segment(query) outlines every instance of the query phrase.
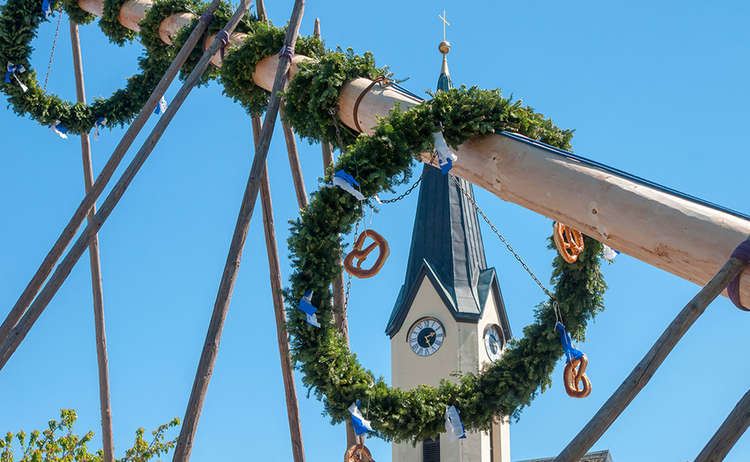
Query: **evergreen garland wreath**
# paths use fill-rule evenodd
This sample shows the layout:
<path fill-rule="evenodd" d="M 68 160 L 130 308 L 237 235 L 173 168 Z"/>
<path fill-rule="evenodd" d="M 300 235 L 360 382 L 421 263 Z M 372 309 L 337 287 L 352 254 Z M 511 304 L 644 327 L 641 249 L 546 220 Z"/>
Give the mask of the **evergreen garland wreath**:
<path fill-rule="evenodd" d="M 360 365 L 332 323 L 331 283 L 341 270 L 337 262 L 343 250 L 340 235 L 347 234 L 361 215 L 363 205 L 337 188 L 322 188 L 312 194 L 310 204 L 292 224 L 289 245 L 292 262 L 291 286 L 286 290 L 288 326 L 294 359 L 304 374 L 303 382 L 322 402 L 335 423 L 348 418 L 348 406 L 359 398 L 379 437 L 399 441 L 433 437 L 442 430 L 445 406 L 456 405 L 467 429 L 486 429 L 499 414 L 517 416 L 536 394 L 547 387 L 556 361 L 564 353 L 554 329 L 555 317 L 547 303 L 537 306 L 535 322 L 524 329 L 524 338 L 511 341 L 503 357 L 478 374 L 465 374 L 455 382 L 443 381 L 439 387 L 421 386 L 409 391 L 392 388 Z M 547 118 L 493 90 L 463 87 L 431 94 L 432 99 L 401 113 L 399 106 L 379 122 L 372 137 L 351 132 L 332 112 L 345 81 L 358 77 L 388 76 L 388 68 L 376 68 L 372 55 L 356 56 L 350 50 L 326 52 L 318 39 L 301 37 L 296 44 L 297 52 L 320 60 L 299 64 L 300 71 L 290 83 L 286 95 L 286 118 L 301 136 L 350 146 L 327 175 L 339 170 L 357 173 L 362 192 L 367 198 L 407 181 L 415 156 L 433 149 L 431 133 L 442 123 L 446 141 L 454 148 L 470 138 L 508 130 L 569 150 L 572 131 L 559 129 Z M 128 79 L 127 87 L 89 105 L 69 103 L 42 91 L 30 66 L 31 43 L 44 16 L 37 0 L 7 0 L 0 13 L 0 62 L 24 65 L 28 71 L 16 76 L 30 88 L 24 93 L 16 82 L 0 84 L 15 112 L 49 125 L 58 120 L 72 133 L 87 133 L 99 117 L 106 117 L 108 126 L 127 123 L 138 112 L 192 28 L 184 27 L 170 48 L 157 43 L 160 19 L 179 11 L 205 10 L 198 0 L 160 0 L 142 22 L 140 36 L 149 53 L 138 62 L 143 72 Z M 602 309 L 605 286 L 599 267 L 600 243 L 586 236 L 584 252 L 575 264 L 565 264 L 558 255 L 554 261 L 555 298 L 568 330 L 575 339 L 583 340 L 587 321 Z M 222 69 L 210 72 L 206 79 L 221 75 L 225 94 L 240 102 L 249 113 L 261 113 L 267 103 L 267 92 L 253 84 L 252 73 L 260 60 L 279 51 L 285 32 L 248 15 L 238 30 L 251 35 L 242 46 L 228 50 Z M 296 304 L 306 290 L 313 290 L 320 328 L 310 327 Z M 216 33 L 233 11 L 224 3 L 206 36 Z M 72 0 L 62 0 L 67 11 L 75 11 L 75 19 L 88 20 Z M 111 22 L 120 0 L 108 0 L 104 22 Z M 203 50 L 199 45 L 183 71 L 190 72 Z M 111 39 L 116 43 L 127 38 L 114 27 Z M 342 142 L 336 134 L 338 124 Z"/>
<path fill-rule="evenodd" d="M 293 357 L 303 372 L 303 382 L 320 399 L 335 423 L 349 418 L 347 407 L 357 399 L 379 437 L 396 441 L 430 439 L 444 430 L 444 413 L 446 406 L 454 405 L 460 410 L 463 423 L 470 430 L 486 430 L 499 415 L 519 416 L 523 407 L 529 405 L 539 389 L 547 389 L 556 362 L 564 352 L 554 328 L 556 318 L 548 302 L 538 306 L 535 313 L 536 322 L 525 328 L 523 339 L 511 341 L 501 360 L 496 361 L 478 374 L 464 374 L 455 383 L 444 379 L 439 387 L 420 386 L 408 391 L 390 387 L 361 366 L 332 322 L 331 283 L 341 269 L 336 262 L 342 253 L 341 235 L 349 233 L 362 212 L 362 205 L 350 195 L 335 188 L 322 188 L 312 193 L 310 204 L 292 224 L 289 245 L 293 270 L 290 288 L 286 290 L 288 327 Z M 514 131 L 567 150 L 573 131 L 559 129 L 548 119 L 528 108 L 502 97 L 499 91 L 462 87 L 432 94 L 432 99 L 401 113 L 398 107 L 379 123 L 372 136 L 359 136 L 328 173 L 342 169 L 349 172 L 357 171 L 362 193 L 368 198 L 405 180 L 395 179 L 407 171 L 417 154 L 433 150 L 431 134 L 439 121 L 443 123 L 445 137 L 449 145 L 456 147 L 470 138 L 492 134 L 504 130 Z M 600 269 L 598 257 L 602 250 L 602 244 L 586 236 L 584 252 L 575 264 L 566 264 L 558 254 L 554 261 L 553 281 L 561 315 L 573 338 L 583 340 L 587 321 L 603 308 L 603 295 L 606 288 Z M 313 290 L 312 304 L 318 308 L 316 315 L 322 328 L 311 327 L 296 304 L 306 290 Z"/>
<path fill-rule="evenodd" d="M 121 46 L 135 38 L 136 33 L 125 27 L 119 23 L 118 19 L 122 5 L 129 0 L 104 0 L 103 15 L 99 22 L 100 30 L 109 38 L 111 42 Z"/>
<path fill-rule="evenodd" d="M 80 25 L 85 25 L 90 23 L 96 19 L 96 16 L 85 11 L 86 10 L 81 9 L 76 0 L 61 0 L 62 6 L 64 10 L 68 15 L 71 20 Z"/>

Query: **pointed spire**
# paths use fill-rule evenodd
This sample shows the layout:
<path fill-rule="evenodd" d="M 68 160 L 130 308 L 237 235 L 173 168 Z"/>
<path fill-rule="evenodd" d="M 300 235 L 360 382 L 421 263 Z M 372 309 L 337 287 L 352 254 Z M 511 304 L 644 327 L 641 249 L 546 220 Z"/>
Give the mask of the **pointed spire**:
<path fill-rule="evenodd" d="M 423 274 L 434 279 L 444 300 L 457 320 L 475 323 L 481 315 L 490 285 L 484 282 L 494 270 L 487 270 L 484 248 L 477 213 L 458 187 L 452 180 L 450 175 L 445 175 L 437 168 L 426 164 L 420 189 L 405 279 L 386 329 L 388 335 L 393 336 L 400 329 Z M 452 88 L 446 57 L 452 45 L 444 39 L 438 47 L 444 58 L 437 86 L 437 91 L 446 91 Z M 458 178 L 459 185 L 473 196 L 472 184 Z"/>

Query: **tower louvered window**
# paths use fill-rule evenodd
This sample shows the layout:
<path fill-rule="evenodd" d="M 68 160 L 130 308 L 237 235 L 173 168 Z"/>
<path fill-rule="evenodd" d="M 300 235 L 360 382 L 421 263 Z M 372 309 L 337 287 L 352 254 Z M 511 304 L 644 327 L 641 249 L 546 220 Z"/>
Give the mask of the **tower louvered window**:
<path fill-rule="evenodd" d="M 435 439 L 425 439 L 423 442 L 423 462 L 440 462 L 440 451 L 439 436 Z"/>

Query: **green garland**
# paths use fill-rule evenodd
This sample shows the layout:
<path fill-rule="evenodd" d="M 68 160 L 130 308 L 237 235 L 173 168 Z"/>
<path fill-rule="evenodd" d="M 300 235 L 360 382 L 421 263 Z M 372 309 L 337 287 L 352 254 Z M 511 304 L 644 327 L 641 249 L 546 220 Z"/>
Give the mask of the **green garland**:
<path fill-rule="evenodd" d="M 139 25 L 141 29 L 140 37 L 141 43 L 146 49 L 148 56 L 166 60 L 171 60 L 174 47 L 166 44 L 162 41 L 159 32 L 159 26 L 164 19 L 174 14 L 188 12 L 192 13 L 197 16 L 206 8 L 205 4 L 198 0 L 157 0 L 149 10 L 147 10 L 146 15 Z"/>
<path fill-rule="evenodd" d="M 456 404 L 468 429 L 486 429 L 497 415 L 519 415 L 520 410 L 551 383 L 549 376 L 563 351 L 553 330 L 554 316 L 545 304 L 537 309 L 535 323 L 525 328 L 523 339 L 512 342 L 502 358 L 478 374 L 463 375 L 455 384 L 444 380 L 438 388 L 423 386 L 408 391 L 391 388 L 360 365 L 332 324 L 331 283 L 341 270 L 337 262 L 343 250 L 339 235 L 348 233 L 362 212 L 362 204 L 336 188 L 323 188 L 312 194 L 310 204 L 293 224 L 289 245 L 294 271 L 287 291 L 289 328 L 294 359 L 304 374 L 303 382 L 321 399 L 334 422 L 348 418 L 347 406 L 359 398 L 379 436 L 397 441 L 430 437 L 442 431 L 445 405 Z M 303 63 L 286 91 L 286 118 L 301 137 L 350 146 L 329 174 L 338 169 L 356 173 L 363 193 L 369 197 L 407 181 L 415 155 L 433 149 L 431 134 L 440 123 L 449 144 L 454 147 L 473 137 L 487 135 L 503 130 L 517 132 L 560 148 L 569 149 L 572 131 L 559 129 L 548 119 L 521 104 L 502 97 L 499 91 L 464 87 L 434 94 L 431 99 L 402 113 L 398 107 L 379 123 L 373 136 L 358 135 L 346 127 L 335 113 L 337 100 L 344 83 L 352 78 L 388 76 L 388 68 L 376 68 L 372 55 L 356 56 L 351 50 L 326 52 L 317 38 L 299 38 L 296 52 L 320 59 L 316 62 Z M 89 105 L 67 103 L 42 91 L 29 64 L 32 41 L 43 18 L 38 1 L 8 0 L 0 14 L 0 61 L 23 65 L 29 70 L 18 77 L 30 88 L 25 94 L 15 82 L 0 84 L 16 114 L 28 115 L 46 125 L 59 120 L 73 133 L 88 133 L 97 117 L 107 117 L 109 126 L 128 122 L 140 109 L 168 65 L 175 51 L 184 43 L 192 27 L 182 28 L 172 47 L 163 47 L 158 38 L 159 19 L 183 10 L 200 14 L 206 7 L 197 0 L 159 0 L 141 23 L 141 39 L 149 53 L 138 62 L 144 72 L 129 78 L 127 87 Z M 259 60 L 280 50 L 285 32 L 246 15 L 237 30 L 251 35 L 242 46 L 229 49 L 221 70 L 211 70 L 202 81 L 221 76 L 225 94 L 240 102 L 250 114 L 263 112 L 269 93 L 253 84 L 252 74 Z M 576 264 L 568 265 L 556 256 L 554 267 L 555 298 L 572 337 L 583 340 L 586 324 L 601 308 L 604 286 L 597 258 L 602 245 L 587 237 L 585 251 Z M 314 290 L 321 329 L 310 327 L 296 305 L 305 290 Z M 233 13 L 229 4 L 222 4 L 205 36 L 215 34 Z M 203 52 L 198 45 L 182 70 L 189 73 Z M 119 0 L 108 0 L 104 22 L 112 22 Z M 115 43 L 126 38 L 114 27 L 104 26 Z M 85 16 L 76 11 L 77 19 Z"/>
<path fill-rule="evenodd" d="M 81 9 L 76 0 L 62 0 L 63 9 L 68 15 L 71 20 L 80 25 L 85 25 L 90 23 L 96 19 L 96 16 L 85 11 L 86 10 Z"/>
<path fill-rule="evenodd" d="M 100 30 L 109 38 L 111 42 L 121 46 L 128 42 L 132 41 L 135 37 L 136 33 L 120 24 L 118 20 L 121 7 L 129 0 L 104 0 L 103 15 L 99 22 Z"/>
<path fill-rule="evenodd" d="M 221 66 L 221 78 L 224 88 L 223 93 L 244 107 L 249 114 L 261 114 L 268 105 L 269 92 L 257 86 L 252 79 L 252 75 L 259 61 L 264 58 L 278 53 L 283 45 L 286 32 L 286 28 L 280 29 L 274 27 L 269 23 L 258 22 L 254 27 L 253 39 L 245 41 L 240 47 L 233 48 L 231 53 L 226 56 Z M 313 58 L 323 58 L 326 52 L 322 42 L 314 37 L 298 37 L 295 47 L 296 53 Z M 288 111 L 292 105 L 288 103 L 287 107 Z M 297 81 L 296 76 L 293 82 Z"/>
<path fill-rule="evenodd" d="M 501 360 L 492 364 L 479 374 L 465 374 L 455 383 L 444 380 L 438 388 L 421 386 L 409 391 L 389 387 L 360 365 L 347 348 L 346 341 L 331 323 L 332 307 L 329 286 L 341 269 L 336 262 L 342 251 L 339 235 L 348 233 L 361 214 L 361 204 L 348 194 L 335 188 L 323 188 L 312 194 L 310 204 L 292 225 L 289 241 L 292 264 L 291 288 L 287 290 L 289 329 L 292 339 L 293 356 L 304 373 L 303 382 L 322 400 L 329 415 L 337 422 L 348 418 L 347 407 L 358 398 L 380 437 L 398 441 L 433 437 L 443 430 L 445 405 L 455 405 L 460 409 L 463 422 L 468 429 L 486 429 L 498 415 L 518 415 L 540 389 L 544 390 L 550 383 L 549 377 L 562 350 L 558 336 L 554 331 L 555 316 L 545 303 L 536 310 L 536 322 L 524 329 L 524 338 L 512 342 Z M 409 168 L 416 154 L 433 149 L 431 135 L 439 121 L 443 123 L 445 137 L 450 145 L 457 146 L 470 138 L 509 129 L 566 150 L 573 132 L 555 128 L 549 120 L 516 102 L 503 98 L 499 92 L 462 87 L 433 95 L 432 99 L 403 113 L 396 109 L 378 125 L 373 136 L 361 136 L 339 160 L 334 170 L 357 171 L 363 194 L 369 196 L 392 188 L 398 181 L 394 179 Z M 596 240 L 586 238 L 585 253 L 571 266 L 556 256 L 553 280 L 561 314 L 572 336 L 582 340 L 587 320 L 601 309 L 605 286 L 599 268 L 598 256 L 602 247 Z M 306 290 L 314 290 L 313 304 L 319 308 L 316 314 L 322 327 L 318 329 L 307 324 L 303 313 L 295 306 Z"/>
<path fill-rule="evenodd" d="M 300 64 L 298 73 L 289 85 L 286 94 L 287 103 L 286 118 L 295 129 L 298 135 L 321 141 L 326 141 L 342 149 L 353 142 L 359 134 L 338 121 L 337 109 L 340 92 L 346 82 L 359 77 L 374 79 L 380 76 L 391 77 L 388 68 L 377 69 L 372 53 L 367 52 L 361 57 L 354 54 L 352 49 L 347 49 L 346 54 L 337 48 L 338 51 L 329 53 L 316 62 L 309 62 Z M 336 129 L 338 123 L 338 134 Z"/>
<path fill-rule="evenodd" d="M 217 34 L 230 19 L 234 12 L 232 6 L 221 2 L 213 15 L 213 20 L 208 26 L 204 35 L 204 40 L 210 36 Z M 199 61 L 204 51 L 204 41 L 201 40 L 188 57 L 180 72 L 180 78 L 184 80 L 192 71 Z M 238 24 L 234 33 L 244 33 L 254 35 L 254 31 L 260 22 L 255 17 L 247 13 Z M 173 49 L 178 50 L 184 45 L 192 30 L 198 22 L 197 18 L 189 25 L 181 29 L 174 40 Z M 211 80 L 218 78 L 220 74 L 220 69 L 213 66 L 209 66 L 200 79 L 198 85 L 201 86 L 206 84 Z M 231 44 L 226 51 L 232 49 Z"/>

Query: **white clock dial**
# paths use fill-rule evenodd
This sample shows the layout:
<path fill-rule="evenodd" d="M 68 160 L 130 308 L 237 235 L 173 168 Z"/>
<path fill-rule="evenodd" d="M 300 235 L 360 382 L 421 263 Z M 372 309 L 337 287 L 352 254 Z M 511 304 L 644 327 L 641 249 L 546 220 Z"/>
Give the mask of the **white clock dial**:
<path fill-rule="evenodd" d="M 445 332 L 442 324 L 436 318 L 423 318 L 416 322 L 411 329 L 409 333 L 408 341 L 411 348 L 418 356 L 428 356 L 434 354 L 439 349 L 443 342 L 445 337 Z"/>
<path fill-rule="evenodd" d="M 500 327 L 495 325 L 491 325 L 485 330 L 484 337 L 484 342 L 487 353 L 491 361 L 496 361 L 501 357 L 504 340 Z"/>

